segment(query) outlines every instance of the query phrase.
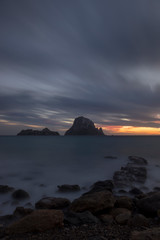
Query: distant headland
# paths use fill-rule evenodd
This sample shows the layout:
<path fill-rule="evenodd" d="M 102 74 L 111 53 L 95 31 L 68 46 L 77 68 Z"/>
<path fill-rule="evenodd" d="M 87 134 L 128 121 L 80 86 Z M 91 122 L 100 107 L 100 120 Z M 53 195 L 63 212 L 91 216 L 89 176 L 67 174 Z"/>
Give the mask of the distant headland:
<path fill-rule="evenodd" d="M 76 118 L 75 119 L 72 126 L 66 131 L 64 135 L 87 135 L 104 136 L 105 134 L 103 132 L 102 128 L 96 128 L 93 122 L 89 119 L 82 116 Z M 40 131 L 41 130 L 35 130 L 29 129 L 20 131 L 17 135 L 18 136 L 58 136 L 60 135 L 58 132 L 52 131 L 47 128 L 44 128 L 44 129 Z"/>

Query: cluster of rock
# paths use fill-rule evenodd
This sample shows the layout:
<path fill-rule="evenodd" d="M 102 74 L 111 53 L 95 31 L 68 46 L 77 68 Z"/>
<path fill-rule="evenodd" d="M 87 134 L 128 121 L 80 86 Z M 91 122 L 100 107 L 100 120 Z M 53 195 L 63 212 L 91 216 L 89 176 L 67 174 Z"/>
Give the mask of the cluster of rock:
<path fill-rule="evenodd" d="M 21 207 L 17 207 L 11 218 L 12 221 L 6 221 L 5 217 L 0 217 L 0 223 L 6 224 L 5 233 L 9 235 L 36 231 L 41 232 L 59 227 L 61 228 L 65 226 L 78 226 L 82 224 L 103 224 L 107 226 L 115 224 L 123 226 L 127 226 L 132 229 L 142 228 L 146 231 L 133 231 L 131 235 L 131 240 L 146 239 L 160 239 L 160 229 L 159 225 L 160 217 L 160 192 L 159 190 L 147 193 L 143 193 L 140 189 L 133 187 L 134 183 L 139 183 L 143 184 L 145 182 L 147 174 L 146 169 L 147 162 L 144 158 L 140 158 L 135 156 L 130 156 L 129 159 L 130 162 L 117 173 L 115 173 L 112 180 L 99 181 L 93 184 L 90 190 L 71 202 L 71 201 L 65 198 L 47 197 L 41 199 L 35 203 L 35 209 Z M 71 185 L 66 184 L 59 186 L 57 186 L 59 192 L 79 191 L 80 187 L 77 185 Z M 29 198 L 29 194 L 28 194 L 22 190 L 18 190 L 14 191 L 7 186 L 8 191 L 13 191 L 12 196 L 15 199 Z M 122 195 L 117 195 L 115 190 L 117 186 L 120 187 L 124 186 L 124 181 L 126 182 L 126 186 L 130 188 L 129 193 Z M 155 220 L 158 227 L 152 229 Z M 4 187 L 0 185 L 0 189 L 4 192 Z"/>
<path fill-rule="evenodd" d="M 96 135 L 100 136 L 104 135 L 102 128 L 96 128 L 93 122 L 89 119 L 81 116 L 81 117 L 76 118 L 73 123 L 72 127 L 68 130 L 66 131 L 65 135 Z M 57 136 L 60 134 L 57 132 L 51 131 L 47 128 L 44 128 L 44 129 L 40 131 L 41 130 L 33 130 L 31 129 L 23 130 L 16 135 L 20 136 L 53 136 Z"/>
<path fill-rule="evenodd" d="M 20 136 L 58 136 L 59 134 L 58 132 L 52 131 L 47 128 L 44 128 L 44 129 L 40 131 L 41 130 L 33 130 L 31 129 L 23 130 L 16 135 Z"/>

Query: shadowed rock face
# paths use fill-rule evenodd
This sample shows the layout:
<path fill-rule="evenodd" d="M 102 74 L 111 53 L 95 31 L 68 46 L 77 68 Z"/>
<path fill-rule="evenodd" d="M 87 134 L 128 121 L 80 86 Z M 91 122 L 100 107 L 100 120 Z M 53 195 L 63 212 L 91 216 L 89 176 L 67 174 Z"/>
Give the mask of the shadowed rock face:
<path fill-rule="evenodd" d="M 51 131 L 47 128 L 44 128 L 44 129 L 40 131 L 41 130 L 33 130 L 31 129 L 23 130 L 19 133 L 16 135 L 21 136 L 25 136 L 29 135 L 34 136 L 57 136 L 60 134 L 57 132 Z"/>
<path fill-rule="evenodd" d="M 102 128 L 96 128 L 94 124 L 91 120 L 84 117 L 79 117 L 75 119 L 73 124 L 71 128 L 70 129 L 66 131 L 65 135 L 104 135 Z"/>

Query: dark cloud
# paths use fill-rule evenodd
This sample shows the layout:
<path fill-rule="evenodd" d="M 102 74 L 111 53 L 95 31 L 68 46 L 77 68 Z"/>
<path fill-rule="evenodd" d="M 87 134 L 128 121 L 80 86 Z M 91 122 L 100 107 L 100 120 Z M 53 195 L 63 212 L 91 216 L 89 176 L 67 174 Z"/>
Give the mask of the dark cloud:
<path fill-rule="evenodd" d="M 24 124 L 46 126 L 54 126 L 60 130 L 68 127 L 68 121 L 79 115 L 86 115 L 98 123 L 109 125 L 125 125 L 158 127 L 160 102 L 160 93 L 159 76 L 160 72 L 158 68 L 160 59 L 160 17 L 159 13 L 160 0 L 136 0 L 132 1 L 124 0 L 86 0 L 79 1 L 75 0 L 62 1 L 40 0 L 0 0 L 0 28 L 1 32 L 0 43 L 0 109 L 1 119 L 16 123 L 20 126 Z"/>

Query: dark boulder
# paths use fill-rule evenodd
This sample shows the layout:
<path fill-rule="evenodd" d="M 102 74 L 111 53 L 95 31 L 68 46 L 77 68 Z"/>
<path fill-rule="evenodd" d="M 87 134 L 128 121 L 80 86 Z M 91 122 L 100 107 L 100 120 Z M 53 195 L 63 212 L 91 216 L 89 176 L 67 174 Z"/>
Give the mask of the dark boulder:
<path fill-rule="evenodd" d="M 57 132 L 51 131 L 47 128 L 44 128 L 44 129 L 40 131 L 41 130 L 33 130 L 31 129 L 23 130 L 16 135 L 18 136 L 29 136 L 27 135 L 32 136 L 57 136 L 60 134 Z"/>
<path fill-rule="evenodd" d="M 29 194 L 25 191 L 21 189 L 14 191 L 12 195 L 13 198 L 17 200 L 22 200 L 30 198 Z"/>
<path fill-rule="evenodd" d="M 2 193 L 2 194 L 10 192 L 14 190 L 14 188 L 12 187 L 7 186 L 9 185 L 0 185 L 0 193 Z"/>
<path fill-rule="evenodd" d="M 71 128 L 70 129 L 66 131 L 65 135 L 104 135 L 102 128 L 96 128 L 94 124 L 91 120 L 81 116 L 82 117 L 79 117 L 75 119 L 73 124 Z"/>
<path fill-rule="evenodd" d="M 30 208 L 18 207 L 17 207 L 14 212 L 13 215 L 18 218 L 21 218 L 27 215 L 32 213 L 33 211 L 34 210 Z"/>
<path fill-rule="evenodd" d="M 135 187 L 136 188 L 132 188 L 129 192 L 131 194 L 136 196 L 139 195 L 143 194 L 143 192 L 139 189 Z"/>
<path fill-rule="evenodd" d="M 141 157 L 133 156 L 129 156 L 128 159 L 133 163 L 137 165 L 147 165 L 148 164 L 147 160 Z"/>
<path fill-rule="evenodd" d="M 91 212 L 87 211 L 79 213 L 72 212 L 68 212 L 65 214 L 64 221 L 65 223 L 73 225 L 79 225 L 84 224 L 97 223 L 99 222 L 98 218 L 94 216 Z"/>
<path fill-rule="evenodd" d="M 91 186 L 91 190 L 83 194 L 84 195 L 91 193 L 103 191 L 107 190 L 105 191 L 111 191 L 112 193 L 112 190 L 114 187 L 113 181 L 111 180 L 107 180 L 103 181 L 99 181 L 95 183 Z"/>
<path fill-rule="evenodd" d="M 35 205 L 36 209 L 62 209 L 68 207 L 70 205 L 70 201 L 68 199 L 64 198 L 63 198 L 48 197 L 44 198 L 43 198 L 36 203 Z"/>
<path fill-rule="evenodd" d="M 58 191 L 61 192 L 71 192 L 80 191 L 80 186 L 76 184 L 77 185 L 73 185 L 66 184 L 62 185 L 58 185 L 57 188 L 58 186 Z"/>

